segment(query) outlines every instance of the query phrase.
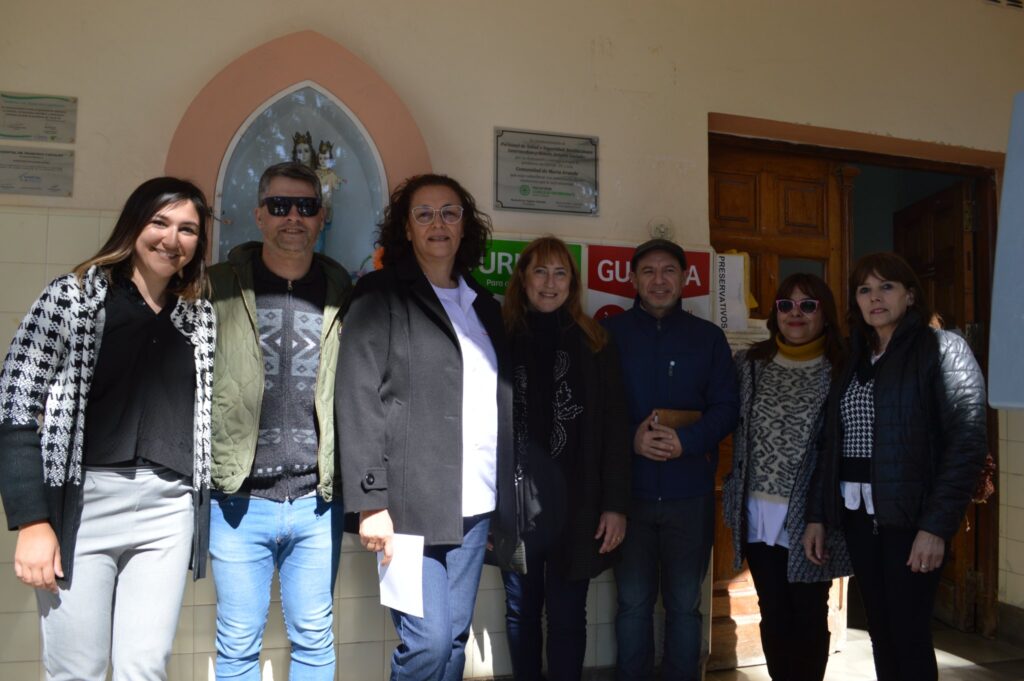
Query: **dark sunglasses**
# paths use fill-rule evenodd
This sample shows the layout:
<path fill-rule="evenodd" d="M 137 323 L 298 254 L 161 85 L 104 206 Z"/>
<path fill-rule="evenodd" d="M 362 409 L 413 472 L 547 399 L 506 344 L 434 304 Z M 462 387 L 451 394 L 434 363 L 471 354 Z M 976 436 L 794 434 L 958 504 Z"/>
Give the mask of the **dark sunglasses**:
<path fill-rule="evenodd" d="M 321 210 L 321 200 L 315 197 L 302 197 L 273 196 L 264 198 L 262 203 L 267 209 L 270 214 L 276 217 L 286 217 L 291 211 L 292 206 L 296 207 L 300 216 L 307 217 L 315 216 Z"/>
<path fill-rule="evenodd" d="M 812 314 L 818 310 L 820 303 L 817 299 L 806 298 L 799 301 L 795 301 L 787 298 L 788 299 L 777 299 L 775 302 L 776 309 L 783 314 L 787 314 L 798 308 L 804 314 L 808 315 Z"/>

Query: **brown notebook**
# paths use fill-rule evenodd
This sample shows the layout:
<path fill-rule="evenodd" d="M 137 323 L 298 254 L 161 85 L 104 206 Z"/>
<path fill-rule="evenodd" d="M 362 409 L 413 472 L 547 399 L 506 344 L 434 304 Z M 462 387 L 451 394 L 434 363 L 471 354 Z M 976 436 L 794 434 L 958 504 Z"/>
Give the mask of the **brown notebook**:
<path fill-rule="evenodd" d="M 662 425 L 675 429 L 682 427 L 691 425 L 700 419 L 703 415 L 701 411 L 691 410 L 665 409 L 656 409 L 655 411 L 657 422 Z"/>

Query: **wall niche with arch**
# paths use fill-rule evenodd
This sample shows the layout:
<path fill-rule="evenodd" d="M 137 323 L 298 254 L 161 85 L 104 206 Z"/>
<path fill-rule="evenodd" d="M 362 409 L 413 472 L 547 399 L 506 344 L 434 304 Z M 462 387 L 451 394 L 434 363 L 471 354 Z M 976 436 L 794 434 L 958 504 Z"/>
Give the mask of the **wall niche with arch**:
<path fill-rule="evenodd" d="M 225 259 L 230 248 L 240 243 L 261 238 L 253 217 L 260 174 L 269 165 L 295 157 L 316 170 L 331 199 L 330 221 L 316 248 L 342 263 L 354 276 L 370 269 L 375 230 L 390 192 L 406 177 L 431 170 L 429 155 L 417 125 L 399 97 L 375 71 L 342 46 L 314 31 L 302 31 L 273 40 L 239 57 L 211 79 L 191 103 L 173 136 L 164 171 L 195 181 L 213 201 L 217 218 L 209 256 L 213 262 Z"/>

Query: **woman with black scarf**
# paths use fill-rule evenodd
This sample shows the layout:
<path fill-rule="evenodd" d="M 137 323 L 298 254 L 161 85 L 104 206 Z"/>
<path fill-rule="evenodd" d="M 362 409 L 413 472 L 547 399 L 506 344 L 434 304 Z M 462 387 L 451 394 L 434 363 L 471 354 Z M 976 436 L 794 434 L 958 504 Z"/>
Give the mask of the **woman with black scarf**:
<path fill-rule="evenodd" d="M 542 618 L 546 603 L 548 628 L 547 663 L 549 678 L 570 681 L 580 678 L 586 646 L 586 599 L 590 579 L 609 567 L 624 537 L 629 496 L 630 433 L 617 353 L 605 331 L 581 310 L 579 271 L 564 242 L 549 236 L 529 243 L 515 266 L 502 310 L 512 341 L 514 365 L 514 435 L 520 536 L 525 552 L 526 573 L 505 572 L 507 633 L 516 681 L 541 680 Z"/>

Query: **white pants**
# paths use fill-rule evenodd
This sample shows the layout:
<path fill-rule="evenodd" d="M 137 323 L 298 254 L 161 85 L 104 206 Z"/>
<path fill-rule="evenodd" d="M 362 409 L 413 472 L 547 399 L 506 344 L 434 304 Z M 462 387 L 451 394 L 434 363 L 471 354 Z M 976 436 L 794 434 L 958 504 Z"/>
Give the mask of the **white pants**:
<path fill-rule="evenodd" d="M 136 468 L 90 468 L 85 470 L 83 511 L 76 544 L 71 587 L 56 594 L 37 588 L 43 649 L 43 664 L 48 681 L 105 681 L 109 661 L 113 664 L 112 681 L 136 681 L 165 680 L 185 585 L 191 551 L 194 518 L 190 486 L 176 474 L 162 467 Z"/>

